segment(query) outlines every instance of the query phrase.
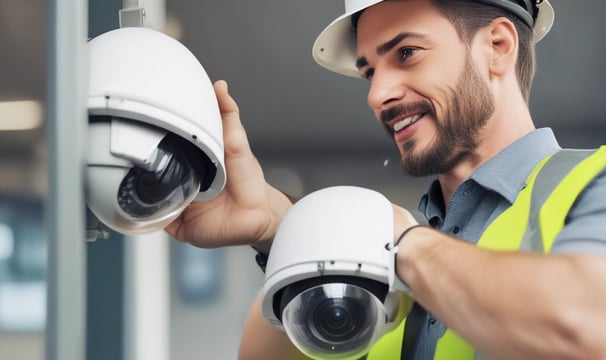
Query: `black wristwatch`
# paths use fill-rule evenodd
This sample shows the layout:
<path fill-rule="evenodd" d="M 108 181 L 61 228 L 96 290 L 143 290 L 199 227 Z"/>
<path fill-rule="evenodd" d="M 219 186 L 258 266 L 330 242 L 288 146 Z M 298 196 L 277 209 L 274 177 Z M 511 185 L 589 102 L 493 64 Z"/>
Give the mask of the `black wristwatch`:
<path fill-rule="evenodd" d="M 263 273 L 265 273 L 269 254 L 262 252 L 259 251 L 253 247 L 254 250 L 256 251 L 255 260 L 258 266 L 259 266 Z"/>

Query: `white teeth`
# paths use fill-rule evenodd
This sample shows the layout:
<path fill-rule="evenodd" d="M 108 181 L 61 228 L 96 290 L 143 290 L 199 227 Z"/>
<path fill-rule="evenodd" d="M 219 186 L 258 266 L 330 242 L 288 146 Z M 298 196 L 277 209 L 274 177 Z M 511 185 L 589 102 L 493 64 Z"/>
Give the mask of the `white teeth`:
<path fill-rule="evenodd" d="M 393 128 L 395 132 L 399 131 L 413 123 L 423 116 L 423 114 L 418 114 L 404 119 L 395 124 L 394 124 Z"/>

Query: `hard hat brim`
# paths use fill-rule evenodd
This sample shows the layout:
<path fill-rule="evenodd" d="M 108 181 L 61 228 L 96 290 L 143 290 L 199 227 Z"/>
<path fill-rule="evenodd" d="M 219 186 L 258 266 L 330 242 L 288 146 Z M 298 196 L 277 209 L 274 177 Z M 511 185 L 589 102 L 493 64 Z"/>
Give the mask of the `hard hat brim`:
<path fill-rule="evenodd" d="M 338 17 L 323 30 L 316 39 L 312 48 L 312 55 L 315 61 L 324 68 L 343 75 L 353 77 L 360 77 L 359 72 L 356 66 L 357 52 L 357 43 L 356 36 L 351 21 L 351 16 L 356 13 L 376 4 L 383 0 L 371 1 L 362 8 L 353 9 Z M 537 5 L 539 11 L 533 27 L 534 33 L 534 42 L 537 43 L 550 31 L 554 23 L 555 13 L 553 8 L 548 0 L 544 0 L 542 3 Z"/>

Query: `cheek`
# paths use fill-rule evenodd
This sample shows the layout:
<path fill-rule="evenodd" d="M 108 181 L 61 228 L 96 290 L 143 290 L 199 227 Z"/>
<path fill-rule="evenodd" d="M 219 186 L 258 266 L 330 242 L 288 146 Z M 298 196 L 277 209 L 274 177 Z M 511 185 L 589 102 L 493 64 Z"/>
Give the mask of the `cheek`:
<path fill-rule="evenodd" d="M 455 60 L 452 56 L 448 56 L 448 52 L 441 51 L 440 53 L 432 54 L 431 58 L 426 58 L 422 65 L 419 66 L 415 72 L 414 78 L 414 82 L 417 86 L 417 91 L 422 95 L 445 105 L 448 97 L 447 95 L 452 93 L 456 88 L 463 70 L 465 63 L 457 58 Z M 446 61 L 443 59 L 451 59 Z"/>

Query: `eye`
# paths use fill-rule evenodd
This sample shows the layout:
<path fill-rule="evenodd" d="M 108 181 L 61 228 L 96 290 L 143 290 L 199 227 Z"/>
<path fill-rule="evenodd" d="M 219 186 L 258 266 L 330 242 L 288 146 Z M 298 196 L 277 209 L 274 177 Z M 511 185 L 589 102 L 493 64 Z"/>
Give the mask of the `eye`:
<path fill-rule="evenodd" d="M 372 78 L 374 74 L 374 70 L 373 68 L 369 68 L 367 71 L 363 72 L 364 73 L 360 76 L 364 79 L 369 81 L 373 79 Z"/>
<path fill-rule="evenodd" d="M 417 51 L 419 49 L 408 47 L 402 47 L 404 48 L 400 48 L 398 51 L 399 58 L 401 62 L 404 62 L 414 55 Z"/>

